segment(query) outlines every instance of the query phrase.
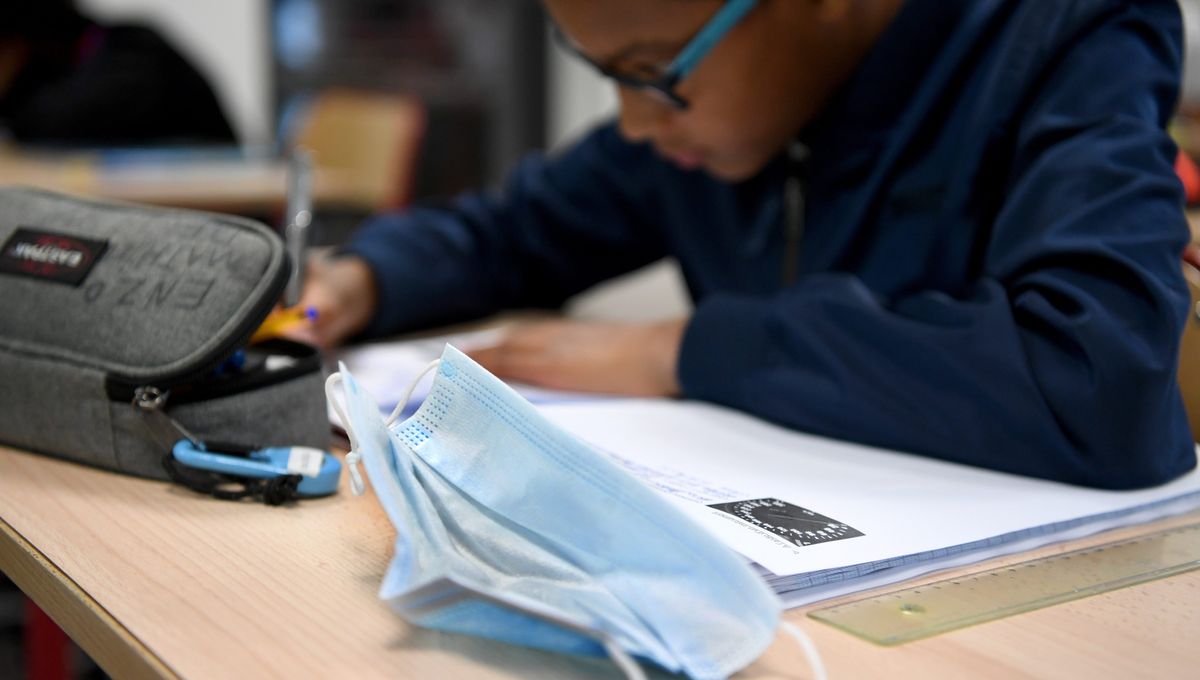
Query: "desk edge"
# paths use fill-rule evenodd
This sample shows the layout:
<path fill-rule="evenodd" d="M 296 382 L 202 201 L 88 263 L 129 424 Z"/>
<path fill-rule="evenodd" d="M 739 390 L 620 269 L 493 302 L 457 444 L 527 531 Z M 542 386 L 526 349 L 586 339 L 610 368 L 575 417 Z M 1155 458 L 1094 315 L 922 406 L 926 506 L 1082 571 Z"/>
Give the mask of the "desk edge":
<path fill-rule="evenodd" d="M 1 517 L 0 519 L 0 569 L 112 677 L 133 678 L 175 679 L 180 677 L 67 575 Z"/>

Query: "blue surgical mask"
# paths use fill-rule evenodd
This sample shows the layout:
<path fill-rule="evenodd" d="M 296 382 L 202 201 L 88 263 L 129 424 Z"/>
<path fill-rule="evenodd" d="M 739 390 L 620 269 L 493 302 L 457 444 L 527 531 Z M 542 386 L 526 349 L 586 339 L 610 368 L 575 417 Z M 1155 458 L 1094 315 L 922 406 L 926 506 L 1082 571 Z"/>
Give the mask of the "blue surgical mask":
<path fill-rule="evenodd" d="M 773 641 L 781 610 L 780 601 L 742 558 L 718 542 L 657 493 L 538 413 L 527 401 L 459 351 L 447 345 L 429 395 L 413 416 L 401 422 L 386 422 L 371 399 L 342 366 L 347 412 L 341 418 L 351 436 L 350 468 L 360 456 L 378 498 L 397 530 L 395 552 L 379 594 L 396 612 L 413 624 L 560 652 L 612 656 L 628 675 L 641 676 L 630 655 L 651 661 L 666 669 L 699 678 L 724 678 L 752 662 Z M 332 398 L 337 374 L 327 384 Z"/>

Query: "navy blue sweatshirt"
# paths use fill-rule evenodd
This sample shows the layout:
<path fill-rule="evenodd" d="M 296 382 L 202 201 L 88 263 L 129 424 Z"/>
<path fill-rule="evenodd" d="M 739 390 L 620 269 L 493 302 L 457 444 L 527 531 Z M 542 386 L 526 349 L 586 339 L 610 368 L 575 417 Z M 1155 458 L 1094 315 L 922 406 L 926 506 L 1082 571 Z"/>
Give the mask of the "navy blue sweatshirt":
<path fill-rule="evenodd" d="M 346 250 L 370 263 L 381 295 L 369 336 L 472 318 L 515 307 L 552 307 L 594 284 L 667 256 L 678 259 L 695 304 L 676 368 L 685 396 L 724 404 L 800 430 L 1021 474 L 1098 487 L 1129 488 L 1162 483 L 1194 467 L 1195 455 L 1176 379 L 1177 354 L 1189 303 L 1179 258 L 1188 237 L 1181 187 L 1172 171 L 1175 148 L 1163 129 L 1175 107 L 1181 68 L 1181 25 L 1176 0 L 910 0 L 802 139 L 808 147 L 803 237 L 797 249 L 785 244 L 784 185 L 790 169 L 783 157 L 746 182 L 731 184 L 677 168 L 605 126 L 556 157 L 523 160 L 502 193 L 463 196 L 451 204 L 382 216 L 367 223 Z"/>

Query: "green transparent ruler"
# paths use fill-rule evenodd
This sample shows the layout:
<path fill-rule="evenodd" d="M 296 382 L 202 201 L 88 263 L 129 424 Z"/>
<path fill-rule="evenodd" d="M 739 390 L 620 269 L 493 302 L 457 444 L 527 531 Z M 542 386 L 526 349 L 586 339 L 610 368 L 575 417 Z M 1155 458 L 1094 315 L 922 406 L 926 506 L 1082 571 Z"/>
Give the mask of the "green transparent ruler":
<path fill-rule="evenodd" d="M 996 569 L 938 581 L 810 612 L 809 616 L 877 644 L 895 645 L 972 625 L 1200 568 L 1200 523 L 1071 552 L 1039 558 Z"/>

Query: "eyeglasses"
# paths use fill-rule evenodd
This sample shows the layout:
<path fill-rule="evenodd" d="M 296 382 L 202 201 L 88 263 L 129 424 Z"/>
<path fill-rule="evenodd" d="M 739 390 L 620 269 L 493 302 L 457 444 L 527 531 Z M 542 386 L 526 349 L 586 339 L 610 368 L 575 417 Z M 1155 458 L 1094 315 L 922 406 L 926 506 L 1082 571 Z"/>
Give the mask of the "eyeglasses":
<path fill-rule="evenodd" d="M 661 72 L 650 76 L 636 75 L 621 72 L 596 62 L 586 55 L 555 27 L 554 32 L 558 40 L 570 51 L 588 63 L 600 73 L 626 87 L 646 92 L 659 98 L 667 104 L 680 110 L 686 110 L 690 103 L 678 94 L 675 89 L 679 83 L 690 74 L 730 30 L 734 27 L 758 4 L 758 0 L 728 0 L 722 7 L 683 48 L 680 52 Z"/>

